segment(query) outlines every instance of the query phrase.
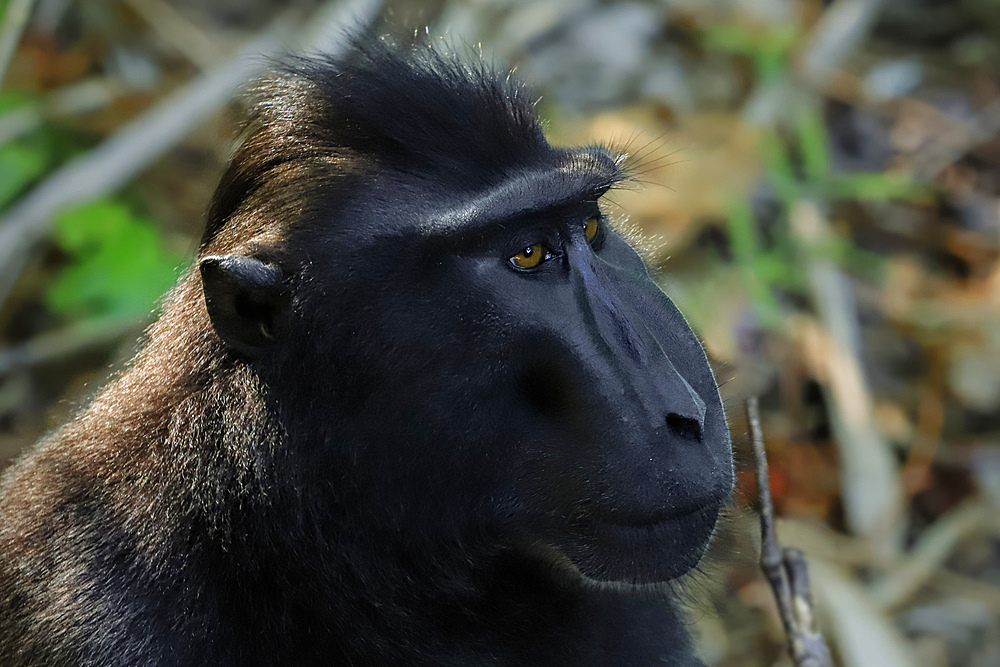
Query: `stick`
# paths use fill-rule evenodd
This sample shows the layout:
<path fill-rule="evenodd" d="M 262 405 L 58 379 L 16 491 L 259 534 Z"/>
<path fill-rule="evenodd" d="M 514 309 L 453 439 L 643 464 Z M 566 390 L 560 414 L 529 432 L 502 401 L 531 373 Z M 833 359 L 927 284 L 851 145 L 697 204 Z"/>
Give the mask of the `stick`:
<path fill-rule="evenodd" d="M 760 426 L 758 400 L 755 396 L 746 401 L 746 408 L 755 454 L 759 496 L 761 505 L 760 516 L 762 539 L 761 567 L 773 590 L 778 606 L 779 612 L 788 640 L 788 649 L 796 667 L 833 667 L 832 656 L 822 636 L 816 627 L 815 610 L 810 590 L 807 563 L 801 551 L 790 548 L 782 548 L 778 542 L 774 525 L 774 514 L 769 481 L 766 454 L 762 431 Z"/>

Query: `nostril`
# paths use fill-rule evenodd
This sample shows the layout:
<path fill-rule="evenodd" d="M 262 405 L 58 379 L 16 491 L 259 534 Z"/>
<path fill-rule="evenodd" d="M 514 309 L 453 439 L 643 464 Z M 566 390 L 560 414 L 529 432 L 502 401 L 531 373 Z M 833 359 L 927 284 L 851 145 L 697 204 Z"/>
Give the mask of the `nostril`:
<path fill-rule="evenodd" d="M 668 428 L 674 433 L 683 437 L 700 441 L 702 436 L 702 431 L 700 422 L 696 419 L 675 413 L 668 413 L 666 420 Z"/>

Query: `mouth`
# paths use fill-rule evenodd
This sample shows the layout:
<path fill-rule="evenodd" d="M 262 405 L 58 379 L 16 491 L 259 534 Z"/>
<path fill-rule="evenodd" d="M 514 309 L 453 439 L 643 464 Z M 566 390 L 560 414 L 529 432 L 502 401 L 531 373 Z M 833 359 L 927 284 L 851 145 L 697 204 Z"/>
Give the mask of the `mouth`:
<path fill-rule="evenodd" d="M 704 507 L 678 514 L 662 517 L 653 516 L 644 518 L 593 521 L 582 531 L 592 538 L 592 546 L 598 550 L 610 553 L 635 554 L 646 552 L 663 556 L 681 553 L 700 552 L 697 545 L 708 541 L 714 528 L 718 513 L 718 507 Z"/>
<path fill-rule="evenodd" d="M 666 514 L 638 515 L 613 515 L 593 517 L 593 522 L 620 528 L 653 529 L 674 522 L 679 522 L 693 515 L 702 514 L 708 511 L 712 511 L 716 508 L 709 506 L 705 506 Z"/>
<path fill-rule="evenodd" d="M 714 532 L 720 506 L 709 505 L 678 513 L 665 515 L 602 517 L 578 517 L 570 525 L 569 530 L 564 529 L 547 541 L 584 579 L 594 582 L 641 586 L 666 582 L 684 575 L 698 563 L 705 552 Z"/>

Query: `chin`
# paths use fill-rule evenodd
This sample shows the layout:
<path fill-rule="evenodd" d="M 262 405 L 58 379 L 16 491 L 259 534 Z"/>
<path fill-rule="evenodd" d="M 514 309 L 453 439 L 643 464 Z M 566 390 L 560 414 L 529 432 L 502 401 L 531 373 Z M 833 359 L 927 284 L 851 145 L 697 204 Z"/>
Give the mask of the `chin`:
<path fill-rule="evenodd" d="M 682 516 L 625 525 L 599 520 L 574 523 L 572 532 L 549 541 L 549 547 L 541 549 L 556 572 L 578 578 L 585 584 L 618 589 L 649 589 L 674 580 L 686 574 L 700 562 L 713 536 L 720 507 L 706 507 Z"/>
<path fill-rule="evenodd" d="M 681 516 L 626 525 L 592 519 L 574 522 L 570 530 L 533 544 L 530 550 L 550 568 L 554 578 L 569 585 L 626 590 L 650 590 L 684 576 L 701 561 L 711 542 L 721 507 L 711 506 Z"/>

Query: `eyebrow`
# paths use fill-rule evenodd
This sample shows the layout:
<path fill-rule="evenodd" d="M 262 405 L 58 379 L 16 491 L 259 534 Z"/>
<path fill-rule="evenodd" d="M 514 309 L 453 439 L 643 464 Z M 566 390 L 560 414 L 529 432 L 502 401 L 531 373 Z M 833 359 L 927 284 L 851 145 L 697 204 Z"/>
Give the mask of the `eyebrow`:
<path fill-rule="evenodd" d="M 500 222 L 526 218 L 531 215 L 589 201 L 595 201 L 611 187 L 626 177 L 617 160 L 604 147 L 587 147 L 566 152 L 567 160 L 560 166 L 522 172 L 474 196 L 460 206 L 442 211 L 432 216 L 420 226 L 421 235 L 430 238 L 445 239 L 483 232 Z"/>

